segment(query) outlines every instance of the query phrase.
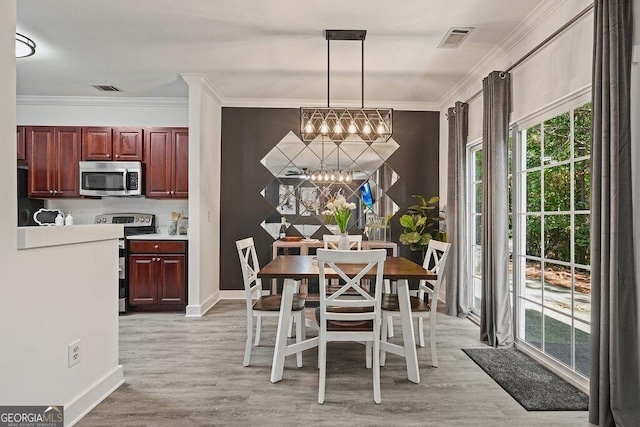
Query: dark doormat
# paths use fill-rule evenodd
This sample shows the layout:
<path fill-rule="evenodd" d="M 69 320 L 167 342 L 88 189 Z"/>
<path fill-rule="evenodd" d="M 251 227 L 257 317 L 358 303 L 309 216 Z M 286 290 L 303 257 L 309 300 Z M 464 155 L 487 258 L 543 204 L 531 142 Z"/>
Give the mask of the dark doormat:
<path fill-rule="evenodd" d="M 462 349 L 466 354 L 519 403 L 528 411 L 587 411 L 589 399 L 587 395 L 552 372 L 525 354 L 516 349 L 505 349 L 482 348 L 478 349 Z"/>

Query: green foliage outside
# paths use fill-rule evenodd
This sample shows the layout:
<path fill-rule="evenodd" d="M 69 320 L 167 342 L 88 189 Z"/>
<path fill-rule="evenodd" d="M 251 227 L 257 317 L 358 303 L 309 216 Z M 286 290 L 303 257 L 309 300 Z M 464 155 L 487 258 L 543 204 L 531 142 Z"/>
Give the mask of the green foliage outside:
<path fill-rule="evenodd" d="M 526 219 L 526 254 L 533 256 L 543 256 L 550 259 L 571 262 L 571 246 L 572 232 L 570 211 L 588 211 L 590 203 L 590 163 L 589 159 L 590 151 L 591 104 L 586 104 L 568 112 L 526 129 L 526 170 L 525 174 L 526 208 L 528 215 Z M 574 214 L 573 240 L 575 244 L 575 263 L 589 265 L 589 214 Z M 573 177 L 571 171 L 571 144 L 572 122 L 573 128 Z M 542 243 L 544 243 L 545 253 L 541 254 Z M 573 179 L 573 205 L 571 189 Z"/>

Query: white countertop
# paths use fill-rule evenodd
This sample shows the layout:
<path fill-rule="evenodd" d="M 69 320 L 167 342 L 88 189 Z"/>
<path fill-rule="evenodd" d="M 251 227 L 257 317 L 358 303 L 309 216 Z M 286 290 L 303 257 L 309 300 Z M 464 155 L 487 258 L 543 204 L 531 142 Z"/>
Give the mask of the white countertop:
<path fill-rule="evenodd" d="M 97 225 L 89 225 L 20 227 L 17 228 L 17 249 L 24 249 L 39 248 L 43 247 L 85 243 L 97 241 L 117 239 L 122 238 L 124 233 L 122 225 L 109 225 L 105 224 Z"/>
<path fill-rule="evenodd" d="M 166 230 L 158 233 L 153 234 L 133 235 L 125 237 L 128 240 L 188 240 L 188 235 L 178 235 L 180 234 L 173 235 L 169 235 Z"/>

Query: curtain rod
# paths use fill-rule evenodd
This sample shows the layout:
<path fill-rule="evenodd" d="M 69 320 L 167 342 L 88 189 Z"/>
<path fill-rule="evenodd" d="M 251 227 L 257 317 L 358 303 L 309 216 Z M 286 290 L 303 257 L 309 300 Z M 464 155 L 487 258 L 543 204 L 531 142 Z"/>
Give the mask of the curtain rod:
<path fill-rule="evenodd" d="M 504 71 L 504 72 L 508 73 L 528 59 L 563 32 L 569 27 L 585 15 L 594 8 L 594 3 L 592 3 L 549 36 L 527 53 Z M 482 90 L 475 93 L 465 102 L 468 103 L 472 101 L 480 95 L 482 94 Z"/>

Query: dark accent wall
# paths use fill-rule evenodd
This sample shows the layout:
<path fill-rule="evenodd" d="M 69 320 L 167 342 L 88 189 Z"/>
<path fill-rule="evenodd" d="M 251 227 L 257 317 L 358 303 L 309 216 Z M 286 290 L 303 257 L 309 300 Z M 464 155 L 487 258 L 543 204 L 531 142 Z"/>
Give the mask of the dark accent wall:
<path fill-rule="evenodd" d="M 274 240 L 259 224 L 274 211 L 269 202 L 260 195 L 260 191 L 272 181 L 272 174 L 259 162 L 290 130 L 300 137 L 299 109 L 251 108 L 233 108 L 226 107 L 222 109 L 221 159 L 221 227 L 220 286 L 222 290 L 243 290 L 242 275 L 234 241 L 250 236 L 254 237 L 258 257 L 261 265 L 265 265 L 271 258 L 271 244 Z M 403 111 L 394 110 L 393 137 L 400 146 L 387 162 L 399 175 L 399 180 L 386 192 L 399 206 L 400 210 L 392 219 L 392 239 L 397 242 L 402 229 L 397 220 L 413 202 L 410 194 L 421 194 L 428 197 L 438 194 L 439 154 L 439 112 Z M 419 260 L 419 255 L 400 244 L 400 255 Z"/>

